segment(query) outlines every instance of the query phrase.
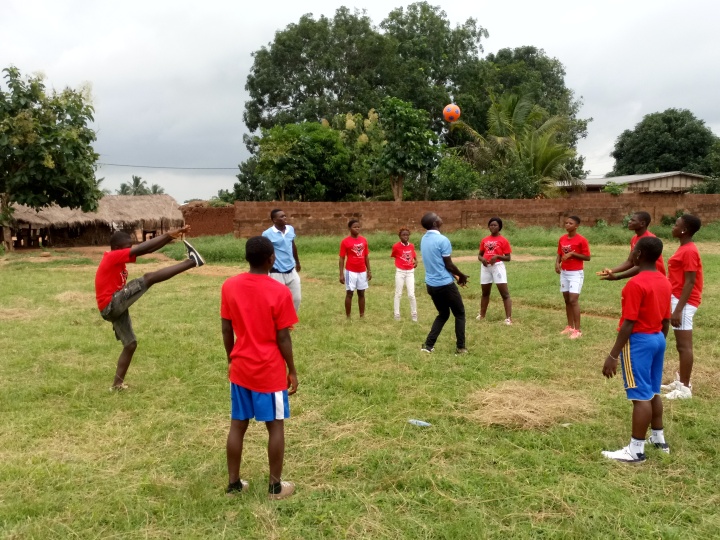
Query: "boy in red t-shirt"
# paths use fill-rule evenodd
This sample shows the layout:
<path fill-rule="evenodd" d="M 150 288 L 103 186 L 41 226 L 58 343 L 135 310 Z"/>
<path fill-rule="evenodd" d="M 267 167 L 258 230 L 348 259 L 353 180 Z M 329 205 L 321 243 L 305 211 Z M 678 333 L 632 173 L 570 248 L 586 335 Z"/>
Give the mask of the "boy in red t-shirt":
<path fill-rule="evenodd" d="M 480 312 L 476 319 L 481 321 L 485 318 L 490 298 L 492 284 L 495 283 L 503 301 L 506 318 L 505 325 L 512 325 L 512 304 L 507 283 L 507 272 L 504 263 L 511 261 L 511 246 L 507 239 L 500 235 L 503 225 L 502 220 L 498 217 L 492 217 L 488 223 L 488 228 L 491 234 L 481 240 L 479 247 L 478 259 L 481 263 L 480 279 L 482 295 L 480 305 Z"/>
<path fill-rule="evenodd" d="M 351 234 L 341 242 L 339 254 L 339 281 L 346 286 L 345 308 L 346 316 L 350 319 L 353 294 L 357 290 L 360 317 L 364 317 L 365 309 L 365 291 L 369 286 L 369 282 L 372 278 L 369 260 L 369 252 L 367 240 L 359 234 L 361 227 L 358 219 L 352 219 L 347 223 Z"/>
<path fill-rule="evenodd" d="M 606 268 L 596 273 L 603 280 L 617 280 L 626 279 L 635 276 L 639 271 L 638 267 L 632 265 L 632 252 L 637 242 L 644 237 L 652 237 L 656 236 L 647 229 L 651 221 L 650 213 L 643 211 L 633 213 L 628 223 L 628 229 L 636 233 L 630 240 L 630 252 L 628 259 L 615 268 Z M 656 270 L 664 275 L 666 274 L 663 259 L 661 255 L 656 262 Z"/>
<path fill-rule="evenodd" d="M 400 241 L 393 245 L 390 256 L 394 259 L 396 270 L 395 278 L 394 317 L 395 320 L 400 320 L 400 300 L 402 295 L 403 287 L 407 288 L 410 306 L 411 318 L 412 322 L 417 322 L 417 304 L 415 294 L 414 270 L 417 266 L 417 261 L 415 249 L 413 244 L 409 242 L 410 232 L 408 228 L 401 228 L 398 234 Z"/>
<path fill-rule="evenodd" d="M 580 218 L 576 216 L 568 216 L 563 223 L 567 233 L 559 238 L 555 268 L 556 273 L 560 274 L 560 288 L 565 302 L 567 325 L 561 334 L 565 335 L 569 334 L 570 339 L 576 339 L 581 338 L 579 297 L 584 281 L 584 262 L 591 259 L 588 241 L 584 237 L 577 233 L 577 229 L 580 224 Z"/>
<path fill-rule="evenodd" d="M 239 477 L 244 438 L 251 418 L 266 423 L 268 433 L 269 499 L 284 499 L 294 492 L 294 483 L 281 481 L 284 457 L 284 419 L 290 416 L 288 395 L 297 392 L 298 381 L 294 362 L 290 330 L 298 321 L 291 292 L 285 285 L 276 281 L 268 275 L 275 261 L 274 248 L 270 240 L 260 235 L 247 240 L 245 252 L 251 270 L 226 280 L 222 286 L 221 301 L 222 336 L 227 356 L 231 398 L 231 423 L 226 447 L 229 481 L 226 493 L 232 496 L 247 489 L 248 483 Z"/>
<path fill-rule="evenodd" d="M 679 372 L 675 381 L 662 387 L 671 391 L 664 396 L 669 399 L 686 399 L 692 397 L 690 378 L 694 361 L 692 336 L 694 315 L 701 302 L 703 287 L 703 268 L 699 252 L 693 240 L 693 236 L 701 228 L 701 220 L 694 215 L 686 214 L 677 219 L 672 231 L 672 236 L 679 239 L 680 245 L 668 262 L 668 277 L 672 289 L 671 306 L 672 310 L 671 323 L 676 341 L 676 346 L 679 356 Z"/>
<path fill-rule="evenodd" d="M 647 442 L 666 453 L 671 452 L 665 440 L 663 429 L 663 405 L 660 394 L 666 339 L 670 323 L 670 284 L 663 274 L 656 270 L 656 261 L 662 252 L 662 241 L 654 237 L 646 237 L 639 240 L 632 252 L 632 264 L 640 269 L 638 274 L 629 281 L 622 290 L 622 314 L 615 343 L 604 363 L 602 373 L 609 379 L 616 374 L 618 362 L 622 359 L 622 372 L 627 396 L 633 403 L 631 443 L 618 451 L 602 451 L 603 456 L 617 461 L 635 463 L 645 461 L 646 457 L 644 450 L 648 426 L 653 430 Z"/>
<path fill-rule="evenodd" d="M 117 231 L 112 234 L 110 241 L 111 250 L 105 252 L 96 273 L 95 284 L 97 305 L 103 319 L 112 323 L 117 340 L 122 341 L 123 349 L 118 359 L 116 372 L 111 390 L 123 390 L 128 388 L 124 380 L 137 346 L 136 337 L 134 333 L 128 309 L 154 284 L 167 280 L 191 268 L 202 266 L 205 262 L 199 254 L 189 243 L 185 242 L 189 259 L 178 264 L 145 274 L 140 278 L 127 282 L 128 274 L 126 264 L 135 262 L 137 257 L 156 251 L 173 240 L 188 232 L 190 227 L 186 226 L 168 232 L 134 246 L 130 235 L 122 231 Z"/>

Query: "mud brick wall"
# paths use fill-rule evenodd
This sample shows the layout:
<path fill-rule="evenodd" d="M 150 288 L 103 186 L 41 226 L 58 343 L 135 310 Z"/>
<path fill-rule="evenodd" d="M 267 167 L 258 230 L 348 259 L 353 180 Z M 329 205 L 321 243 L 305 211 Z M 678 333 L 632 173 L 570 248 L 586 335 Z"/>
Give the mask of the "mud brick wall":
<path fill-rule="evenodd" d="M 432 211 L 438 213 L 444 221 L 443 230 L 448 231 L 479 226 L 484 227 L 490 217 L 497 216 L 514 222 L 519 226 L 561 226 L 565 216 L 578 215 L 585 225 L 594 225 L 599 219 L 611 224 L 621 223 L 625 216 L 634 211 L 643 210 L 650 213 L 655 224 L 664 216 L 673 216 L 678 209 L 697 214 L 705 222 L 720 221 L 720 195 L 699 195 L 632 193 L 618 196 L 602 193 L 581 193 L 558 199 L 520 200 L 416 201 L 401 202 L 306 203 L 294 202 L 236 202 L 234 207 L 222 208 L 201 207 L 189 205 L 182 208 L 186 223 L 190 225 L 192 236 L 234 233 L 241 238 L 259 234 L 272 224 L 268 215 L 273 208 L 282 208 L 288 216 L 290 222 L 301 235 L 326 235 L 345 234 L 348 219 L 355 218 L 361 220 L 364 232 L 381 231 L 394 232 L 403 225 L 414 231 L 421 231 L 420 219 L 425 212 Z"/>

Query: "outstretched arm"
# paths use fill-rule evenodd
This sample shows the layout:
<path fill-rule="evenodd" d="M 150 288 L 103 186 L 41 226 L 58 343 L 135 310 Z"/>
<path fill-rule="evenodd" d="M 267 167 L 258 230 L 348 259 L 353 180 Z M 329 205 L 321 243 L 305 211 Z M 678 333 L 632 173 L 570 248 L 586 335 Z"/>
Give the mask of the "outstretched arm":
<path fill-rule="evenodd" d="M 154 252 L 161 248 L 167 244 L 185 234 L 190 230 L 190 226 L 188 225 L 178 229 L 175 229 L 156 237 L 131 247 L 130 254 L 135 257 Z"/>

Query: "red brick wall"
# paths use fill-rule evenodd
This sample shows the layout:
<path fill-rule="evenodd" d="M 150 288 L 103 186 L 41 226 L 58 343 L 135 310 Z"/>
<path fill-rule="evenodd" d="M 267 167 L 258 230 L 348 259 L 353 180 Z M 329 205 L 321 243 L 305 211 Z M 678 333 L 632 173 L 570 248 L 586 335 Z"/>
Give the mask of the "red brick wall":
<path fill-rule="evenodd" d="M 232 206 L 219 208 L 205 207 L 196 203 L 191 203 L 180 208 L 183 214 L 186 225 L 190 225 L 191 229 L 188 236 L 204 236 L 228 234 L 234 232 L 234 220 L 236 209 Z"/>
<path fill-rule="evenodd" d="M 355 217 L 361 221 L 364 231 L 395 231 L 403 225 L 417 232 L 421 230 L 420 220 L 423 214 L 429 211 L 437 212 L 444 221 L 443 229 L 447 231 L 485 225 L 490 217 L 497 216 L 521 226 L 539 225 L 547 227 L 560 226 L 565 215 L 578 215 L 586 225 L 594 225 L 599 218 L 610 224 L 620 223 L 625 216 L 633 211 L 644 210 L 650 212 L 654 223 L 658 223 L 663 215 L 674 215 L 679 209 L 698 215 L 705 222 L 720 221 L 720 195 L 642 194 L 625 194 L 618 196 L 602 193 L 584 193 L 558 199 L 523 200 L 413 201 L 399 203 L 389 202 L 337 203 L 259 202 L 236 202 L 234 208 L 205 208 L 188 205 L 182 209 L 187 224 L 191 225 L 193 236 L 230 233 L 234 230 L 237 236 L 246 237 L 258 234 L 271 225 L 269 214 L 273 208 L 282 208 L 297 231 L 307 235 L 345 234 L 348 219 Z"/>

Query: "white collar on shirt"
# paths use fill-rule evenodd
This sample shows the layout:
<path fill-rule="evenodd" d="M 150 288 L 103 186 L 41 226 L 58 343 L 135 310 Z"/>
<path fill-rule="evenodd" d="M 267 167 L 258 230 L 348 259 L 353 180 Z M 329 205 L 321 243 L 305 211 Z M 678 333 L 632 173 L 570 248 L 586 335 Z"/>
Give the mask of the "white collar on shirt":
<path fill-rule="evenodd" d="M 286 231 L 282 231 L 278 229 L 274 224 L 272 227 L 273 231 L 281 234 L 284 236 L 286 235 L 289 230 L 289 225 L 286 225 L 285 230 Z"/>
<path fill-rule="evenodd" d="M 440 231 L 438 230 L 433 229 L 432 230 L 428 230 L 427 229 L 426 234 L 430 233 L 433 233 L 440 234 Z"/>

